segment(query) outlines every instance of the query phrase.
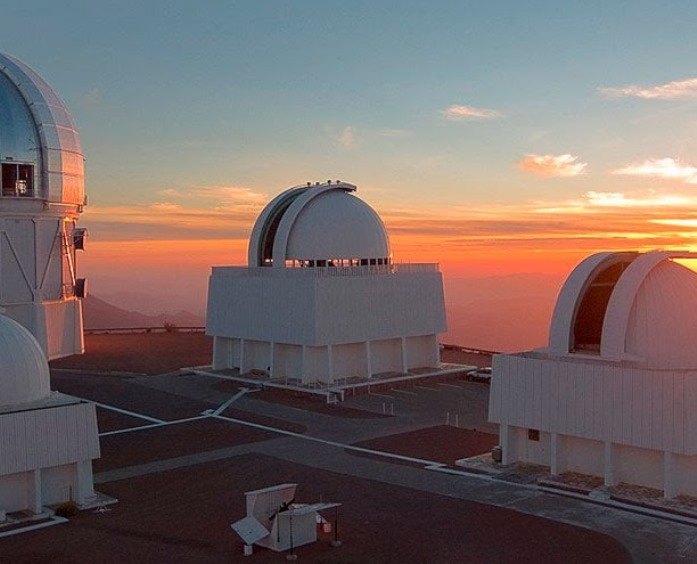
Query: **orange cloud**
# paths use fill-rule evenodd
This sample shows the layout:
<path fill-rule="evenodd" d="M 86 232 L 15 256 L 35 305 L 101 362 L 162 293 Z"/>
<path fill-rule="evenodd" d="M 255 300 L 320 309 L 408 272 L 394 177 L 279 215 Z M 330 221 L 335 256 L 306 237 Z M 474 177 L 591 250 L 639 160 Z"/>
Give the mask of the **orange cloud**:
<path fill-rule="evenodd" d="M 679 161 L 672 158 L 652 158 L 642 162 L 629 165 L 613 171 L 613 174 L 643 176 L 679 180 L 689 184 L 697 184 L 697 167 L 689 165 L 683 165 Z"/>
<path fill-rule="evenodd" d="M 648 87 L 643 87 L 635 85 L 631 85 L 623 87 L 603 87 L 598 90 L 603 94 L 613 97 L 635 97 L 645 99 L 669 99 L 691 97 L 697 96 L 697 77 L 679 81 L 672 81 L 664 84 Z"/>
<path fill-rule="evenodd" d="M 528 154 L 518 164 L 519 168 L 526 172 L 542 176 L 551 177 L 572 177 L 584 174 L 588 163 L 578 162 L 578 157 L 569 154 L 555 155 L 542 155 Z"/>
<path fill-rule="evenodd" d="M 500 117 L 503 115 L 496 110 L 456 104 L 453 104 L 442 110 L 441 113 L 445 118 L 451 121 L 482 120 L 483 119 L 495 119 Z"/>
<path fill-rule="evenodd" d="M 584 196 L 590 206 L 607 207 L 642 207 L 646 208 L 653 207 L 677 206 L 694 205 L 695 202 L 685 196 L 649 194 L 645 196 L 628 196 L 622 193 L 614 192 L 603 192 L 589 191 Z"/>
<path fill-rule="evenodd" d="M 631 193 L 590 191 L 577 198 L 554 201 L 480 205 L 402 207 L 391 205 L 376 206 L 387 226 L 396 262 L 439 262 L 447 275 L 481 276 L 522 272 L 542 272 L 563 275 L 586 255 L 603 250 L 648 250 L 662 248 L 697 248 L 697 197 L 654 191 Z M 151 205 L 128 207 L 89 207 L 81 224 L 91 229 L 90 245 L 86 252 L 79 255 L 79 272 L 88 276 L 97 296 L 102 287 L 114 288 L 132 285 L 152 291 L 179 288 L 181 294 L 192 293 L 204 302 L 207 279 L 212 265 L 245 265 L 248 236 L 259 211 L 252 206 L 241 205 L 236 209 L 190 209 L 182 207 Z"/>

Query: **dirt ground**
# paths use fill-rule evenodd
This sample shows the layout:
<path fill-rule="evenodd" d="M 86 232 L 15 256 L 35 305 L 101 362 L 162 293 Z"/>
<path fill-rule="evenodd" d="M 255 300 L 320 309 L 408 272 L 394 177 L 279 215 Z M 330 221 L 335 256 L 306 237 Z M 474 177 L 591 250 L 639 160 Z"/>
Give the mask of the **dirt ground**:
<path fill-rule="evenodd" d="M 50 362 L 52 368 L 124 372 L 148 374 L 161 374 L 177 370 L 182 367 L 210 365 L 212 356 L 212 338 L 200 333 L 174 333 L 99 334 L 85 334 L 85 353 Z"/>

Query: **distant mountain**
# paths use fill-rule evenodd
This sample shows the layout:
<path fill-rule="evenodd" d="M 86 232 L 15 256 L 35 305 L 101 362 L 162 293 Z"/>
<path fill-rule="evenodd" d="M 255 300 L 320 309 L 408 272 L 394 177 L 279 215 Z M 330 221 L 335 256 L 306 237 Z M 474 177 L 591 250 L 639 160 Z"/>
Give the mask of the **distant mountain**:
<path fill-rule="evenodd" d="M 205 326 L 205 318 L 185 311 L 181 311 L 171 314 L 146 315 L 141 313 L 120 308 L 109 303 L 93 295 L 89 295 L 83 302 L 84 329 L 107 329 L 150 327 L 161 327 L 167 322 L 183 327 L 188 326 Z"/>
<path fill-rule="evenodd" d="M 558 292 L 563 282 L 563 275 L 522 273 L 510 275 L 482 277 L 454 277 L 446 276 L 444 280 L 449 331 L 441 336 L 441 341 L 445 343 L 503 352 L 520 351 L 546 345 L 550 319 Z M 186 311 L 164 314 L 158 313 L 176 308 L 176 304 L 187 303 L 173 295 L 155 296 L 140 292 L 115 292 L 104 296 L 107 300 L 91 295 L 84 302 L 85 329 L 162 327 L 166 321 L 179 326 L 204 326 L 205 316 Z M 199 312 L 199 307 L 194 304 L 187 304 L 192 307 Z"/>

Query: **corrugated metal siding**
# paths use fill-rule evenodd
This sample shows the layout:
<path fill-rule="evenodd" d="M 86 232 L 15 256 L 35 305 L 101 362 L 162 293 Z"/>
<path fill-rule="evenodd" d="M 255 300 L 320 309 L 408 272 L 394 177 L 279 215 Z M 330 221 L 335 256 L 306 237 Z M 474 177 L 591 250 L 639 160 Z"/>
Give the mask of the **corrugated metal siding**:
<path fill-rule="evenodd" d="M 5 414 L 0 416 L 0 475 L 10 474 L 97 458 L 100 456 L 95 407 L 90 403 L 81 403 L 72 405 Z"/>
<path fill-rule="evenodd" d="M 697 372 L 648 370 L 597 363 L 568 362 L 560 360 L 527 358 L 513 355 L 499 355 L 494 358 L 494 368 L 489 401 L 489 417 L 491 421 L 516 426 L 651 449 L 665 450 L 683 454 L 697 454 Z"/>

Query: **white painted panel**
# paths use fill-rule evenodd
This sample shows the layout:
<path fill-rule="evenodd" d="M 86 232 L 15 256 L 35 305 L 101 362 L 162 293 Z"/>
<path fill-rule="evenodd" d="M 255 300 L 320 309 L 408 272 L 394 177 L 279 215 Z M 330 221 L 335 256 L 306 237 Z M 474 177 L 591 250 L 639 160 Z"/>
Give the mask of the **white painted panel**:
<path fill-rule="evenodd" d="M 606 393 L 603 393 L 608 386 L 604 384 L 600 376 L 596 370 L 592 374 L 592 410 L 593 414 L 591 431 L 589 436 L 596 437 L 606 436 L 606 423 L 604 415 L 604 402 Z"/>
<path fill-rule="evenodd" d="M 530 440 L 527 435 L 527 430 L 523 429 L 521 433 L 521 459 L 530 463 L 548 466 L 550 465 L 550 437 L 549 433 L 541 432 L 538 441 Z"/>
<path fill-rule="evenodd" d="M 2 300 L 4 304 L 31 302 L 32 300 L 31 272 L 27 272 L 23 267 L 21 260 L 21 246 L 14 236 L 13 232 L 0 232 L 0 259 L 2 262 L 2 268 L 0 268 L 0 284 Z"/>
<path fill-rule="evenodd" d="M 624 482 L 641 485 L 658 489 L 662 489 L 663 485 L 663 454 L 661 451 L 651 450 L 630 446 L 618 445 L 616 448 L 616 458 L 617 462 L 616 471 L 617 478 L 620 482 Z"/>
<path fill-rule="evenodd" d="M 502 408 L 503 389 L 504 384 L 508 379 L 508 372 L 510 364 L 510 357 L 503 355 L 494 355 L 492 361 L 492 377 L 490 385 L 489 401 L 488 420 L 491 422 L 498 422 L 501 420 Z"/>
<path fill-rule="evenodd" d="M 622 437 L 620 442 L 623 444 L 631 444 L 632 438 L 632 422 L 634 398 L 634 380 L 632 372 L 629 370 L 621 372 L 622 384 L 621 404 L 622 408 Z"/>
<path fill-rule="evenodd" d="M 548 376 L 549 380 L 549 429 L 557 429 L 559 425 L 559 377 L 560 367 L 555 364 L 549 363 L 543 365 L 543 369 Z"/>
<path fill-rule="evenodd" d="M 37 284 L 41 291 L 41 300 L 58 300 L 62 298 L 62 280 L 63 282 L 60 233 L 60 220 L 56 218 L 48 220 L 38 220 L 36 228 L 36 241 L 37 251 L 36 256 Z"/>
<path fill-rule="evenodd" d="M 624 381 L 621 368 L 616 367 L 610 367 L 608 371 L 613 385 L 612 392 L 613 400 L 611 408 L 612 418 L 612 427 L 611 442 L 618 443 L 623 443 L 623 409 L 625 400 L 623 390 Z"/>
<path fill-rule="evenodd" d="M 254 369 L 266 371 L 270 370 L 271 360 L 271 350 L 270 343 L 266 342 L 251 340 L 244 340 L 244 361 L 246 370 L 250 370 Z"/>
<path fill-rule="evenodd" d="M 673 440 L 672 433 L 665 433 L 665 429 L 672 429 L 672 422 L 673 416 L 672 409 L 666 409 L 665 400 L 668 396 L 672 398 L 672 387 L 674 384 L 674 376 L 672 373 L 660 378 L 657 374 L 651 374 L 650 384 L 653 388 L 652 391 L 650 427 L 649 431 L 651 448 L 662 448 L 668 450 L 672 450 Z"/>
<path fill-rule="evenodd" d="M 54 466 L 78 460 L 88 460 L 99 456 L 96 419 L 94 415 L 94 405 L 85 402 L 77 404 L 11 413 L 0 415 L 0 438 L 2 439 L 0 463 L 0 475 L 15 473 L 42 467 Z M 90 427 L 86 431 L 92 439 L 89 443 L 79 439 L 81 434 L 71 432 L 75 420 L 82 421 L 82 425 Z"/>
<path fill-rule="evenodd" d="M 532 385 L 533 389 L 532 394 L 530 428 L 540 429 L 542 425 L 543 417 L 542 411 L 543 407 L 542 400 L 542 367 L 540 363 L 535 363 L 532 365 L 533 371 L 532 379 L 533 379 Z"/>
<path fill-rule="evenodd" d="M 686 495 L 697 496 L 697 456 L 692 456 L 674 455 L 674 475 L 678 492 Z"/>
<path fill-rule="evenodd" d="M 437 339 L 435 334 L 430 335 L 409 337 L 406 338 L 407 354 L 407 365 L 408 369 L 427 367 L 438 367 L 437 348 Z"/>
<path fill-rule="evenodd" d="M 356 376 L 363 377 L 367 377 L 367 365 L 365 353 L 365 343 L 351 343 L 342 345 L 334 345 L 332 348 L 333 376 L 335 381 L 342 379 Z"/>
<path fill-rule="evenodd" d="M 697 410 L 695 406 L 697 406 L 697 379 L 692 376 L 685 378 L 684 395 L 681 399 L 676 397 L 676 403 L 681 403 L 683 418 L 682 422 L 685 441 L 685 451 L 688 455 L 697 453 Z"/>
<path fill-rule="evenodd" d="M 695 381 L 693 376 L 688 377 L 683 373 L 677 372 L 673 378 L 674 384 L 672 402 L 672 418 L 673 452 L 684 452 L 687 454 L 694 454 L 697 450 L 694 443 L 694 433 L 696 426 L 686 426 L 685 407 L 685 390 L 687 381 Z M 695 416 L 695 409 L 691 408 L 689 415 Z"/>
<path fill-rule="evenodd" d="M 316 339 L 334 344 L 338 343 L 424 335 L 434 335 L 446 329 L 441 273 L 435 272 L 402 272 L 384 275 L 315 278 L 316 292 Z"/>
<path fill-rule="evenodd" d="M 273 367 L 274 377 L 302 378 L 302 346 L 277 343 L 274 346 L 274 363 Z"/>
<path fill-rule="evenodd" d="M 402 359 L 401 346 L 401 339 L 387 339 L 385 340 L 377 340 L 371 342 L 371 367 L 374 375 L 391 372 L 401 372 Z"/>
<path fill-rule="evenodd" d="M 27 509 L 31 506 L 31 499 L 29 489 L 29 484 L 32 477 L 26 473 L 18 473 L 10 475 L 0 475 L 0 508 L 4 509 L 8 512 L 12 512 Z"/>
<path fill-rule="evenodd" d="M 305 360 L 303 372 L 303 383 L 318 381 L 327 381 L 328 377 L 328 368 L 327 370 L 328 356 L 327 347 L 315 347 L 307 346 L 305 349 Z"/>
<path fill-rule="evenodd" d="M 534 379 L 535 367 L 533 366 L 531 370 L 526 373 L 523 378 L 520 378 L 523 391 L 522 401 L 520 402 L 524 426 L 527 428 L 534 428 L 534 421 L 535 417 L 533 412 L 534 408 Z"/>
<path fill-rule="evenodd" d="M 41 474 L 42 498 L 43 503 L 47 505 L 60 503 L 68 501 L 75 498 L 74 485 L 76 469 L 74 464 L 64 465 L 47 468 L 42 470 Z"/>
<path fill-rule="evenodd" d="M 564 444 L 564 454 L 565 462 L 564 466 L 566 471 L 582 473 L 599 476 L 603 473 L 604 446 L 603 442 L 565 435 L 561 438 Z"/>

